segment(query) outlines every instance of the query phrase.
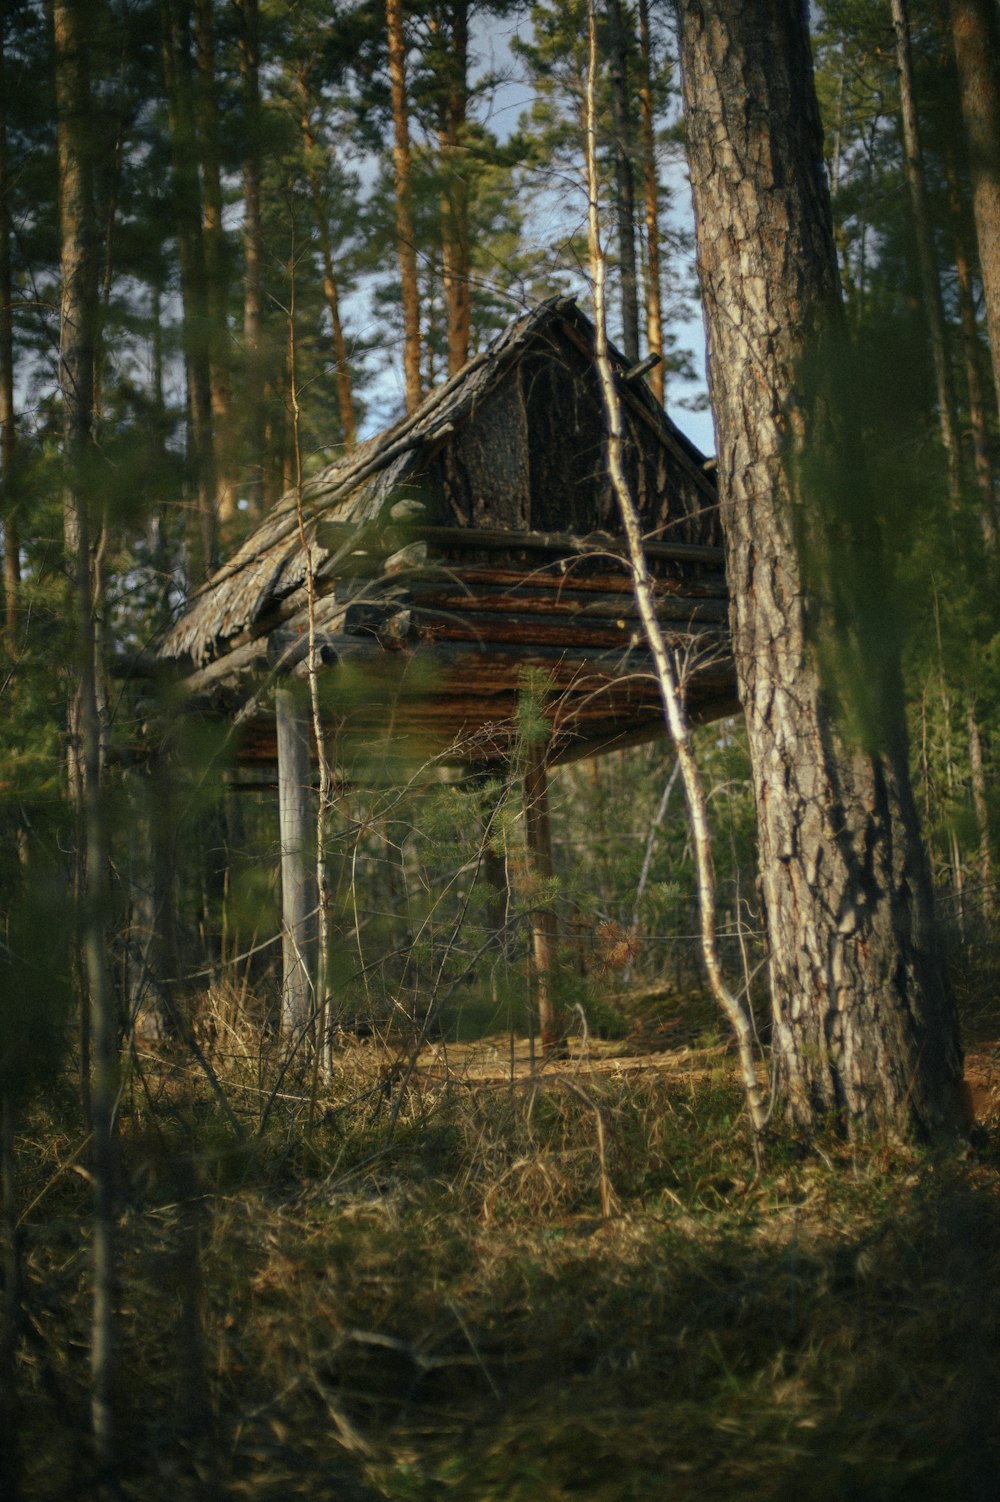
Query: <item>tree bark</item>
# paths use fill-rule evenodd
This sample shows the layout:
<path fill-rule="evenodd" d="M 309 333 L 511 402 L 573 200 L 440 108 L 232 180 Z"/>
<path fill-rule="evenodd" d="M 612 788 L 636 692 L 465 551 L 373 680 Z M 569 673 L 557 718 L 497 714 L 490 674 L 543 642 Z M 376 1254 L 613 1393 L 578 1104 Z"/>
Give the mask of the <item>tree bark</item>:
<path fill-rule="evenodd" d="M 281 864 L 283 976 L 281 1014 L 282 1031 L 292 1044 L 300 1044 L 308 1027 L 312 1008 L 310 965 L 312 945 L 311 915 L 315 904 L 307 852 L 311 841 L 308 721 L 288 690 L 277 690 L 276 699 Z"/>
<path fill-rule="evenodd" d="M 90 139 L 93 109 L 87 72 L 86 5 L 79 0 L 55 0 L 53 14 L 59 184 L 60 275 L 60 332 L 59 365 L 63 418 L 65 538 L 75 584 L 73 604 L 78 648 L 78 686 L 72 697 L 70 734 L 79 736 L 77 784 L 85 849 L 77 853 L 85 874 L 78 885 L 80 937 L 92 1025 L 94 1074 L 92 1092 L 94 1208 L 93 1233 L 93 1302 L 91 1359 L 91 1418 L 96 1458 L 102 1472 L 109 1475 L 115 1460 L 113 1385 L 115 1359 L 114 1316 L 115 1299 L 113 1126 L 117 1067 L 116 1031 L 112 987 L 105 960 L 105 925 L 110 907 L 108 826 L 101 779 L 101 743 L 96 686 L 95 613 L 86 476 L 92 439 L 97 289 Z"/>
<path fill-rule="evenodd" d="M 243 184 L 244 219 L 243 224 L 244 280 L 243 334 L 244 390 L 243 459 L 248 463 L 253 480 L 251 492 L 259 513 L 263 484 L 262 432 L 264 424 L 261 338 L 263 321 L 263 239 L 261 209 L 262 176 L 260 131 L 261 123 L 259 72 L 259 23 L 258 0 L 233 0 L 239 16 L 239 62 L 244 121 Z"/>
<path fill-rule="evenodd" d="M 949 365 L 945 329 L 945 319 L 928 206 L 917 108 L 914 91 L 909 21 L 906 0 L 891 0 L 900 88 L 900 101 L 907 174 L 917 247 L 923 303 L 928 325 L 935 382 L 939 429 L 947 463 L 949 495 L 953 507 L 957 509 L 961 501 L 960 451 L 956 426 L 953 389 Z"/>
<path fill-rule="evenodd" d="M 973 187 L 973 205 L 996 395 L 1000 407 L 1000 60 L 1000 26 L 995 5 L 986 0 L 950 0 L 953 39 Z"/>
<path fill-rule="evenodd" d="M 163 0 L 163 56 L 174 185 L 174 199 L 183 306 L 183 338 L 189 409 L 189 445 L 195 476 L 198 515 L 197 572 L 207 579 L 218 563 L 218 540 L 210 349 L 210 324 L 206 294 L 206 274 L 198 156 L 189 50 L 189 15 L 186 0 Z"/>
<path fill-rule="evenodd" d="M 986 402 L 980 364 L 981 352 L 973 284 L 972 259 L 966 231 L 965 212 L 956 163 L 949 143 L 945 162 L 952 220 L 958 305 L 962 334 L 962 345 L 975 477 L 981 500 L 980 527 L 985 547 L 991 554 L 996 551 L 999 522 L 990 456 Z"/>
<path fill-rule="evenodd" d="M 561 1048 L 565 1042 L 568 1020 L 561 1010 L 553 993 L 558 961 L 558 926 L 556 912 L 548 902 L 539 900 L 537 892 L 533 895 L 531 921 L 532 943 L 532 966 L 535 982 L 539 1029 L 544 1051 L 548 1053 Z M 524 777 L 524 817 L 529 868 L 535 883 L 550 883 L 554 873 L 548 800 L 548 780 L 543 747 L 533 745 L 528 748 Z"/>
<path fill-rule="evenodd" d="M 984 750 L 978 715 L 974 704 L 970 699 L 966 708 L 966 720 L 969 743 L 971 789 L 979 839 L 979 870 L 983 888 L 981 904 L 981 911 L 990 917 L 994 916 L 996 907 L 993 890 L 994 876 L 990 830 Z"/>
<path fill-rule="evenodd" d="M 655 148 L 651 70 L 651 50 L 648 0 L 639 0 L 639 31 L 641 70 L 639 90 L 642 142 L 644 223 L 646 235 L 646 338 L 648 353 L 660 355 L 661 360 L 648 375 L 649 385 L 658 402 L 663 404 L 665 397 L 665 371 L 663 363 L 662 283 L 658 202 L 658 177 Z"/>
<path fill-rule="evenodd" d="M 442 276 L 447 316 L 448 372 L 451 376 L 463 368 L 468 359 L 471 325 L 469 207 L 468 164 L 464 159 L 468 96 L 468 0 L 454 0 L 449 7 L 449 31 L 439 139 L 443 180 L 442 203 Z"/>
<path fill-rule="evenodd" d="M 7 632 L 12 634 L 16 625 L 20 585 L 20 555 L 16 486 L 17 442 L 13 340 L 10 190 L 6 122 L 5 35 L 6 15 L 0 17 L 0 488 L 0 518 L 3 528 L 4 619 Z"/>
<path fill-rule="evenodd" d="M 222 530 L 231 529 L 236 515 L 237 486 L 231 427 L 231 403 L 232 387 L 228 313 L 228 268 L 223 216 L 222 175 L 212 0 L 196 0 L 195 12 L 197 129 L 202 181 L 202 224 L 206 285 L 206 303 L 210 393 L 216 461 L 217 513 Z"/>
<path fill-rule="evenodd" d="M 331 322 L 331 333 L 334 352 L 338 405 L 344 448 L 349 451 L 356 445 L 356 427 L 350 366 L 340 309 L 340 301 L 333 259 L 329 217 L 320 168 L 319 149 L 311 119 L 309 89 L 306 69 L 299 68 L 298 83 L 301 109 L 300 124 L 306 156 L 306 174 L 318 232 L 323 270 L 323 292 Z M 329 163 L 323 160 L 324 171 L 328 171 Z"/>
<path fill-rule="evenodd" d="M 852 1126 L 922 1135 L 960 1125 L 961 1056 L 952 994 L 935 945 L 930 885 L 909 778 L 898 664 L 889 653 L 869 666 L 881 719 L 868 744 L 847 735 L 821 673 L 817 636 L 831 627 L 832 606 L 806 578 L 798 538 L 823 524 L 833 533 L 846 522 L 804 502 L 792 457 L 807 444 L 840 452 L 829 432 L 839 413 L 809 398 L 801 366 L 806 351 L 824 367 L 838 358 L 842 310 L 805 5 L 799 0 L 770 0 L 751 7 L 734 0 L 679 0 L 678 12 L 689 152 L 718 444 L 720 489 L 733 608 L 734 653 L 748 729 L 758 821 L 760 880 L 768 930 L 777 1082 L 791 1120 L 810 1128 L 826 1115 Z M 850 562 L 879 574 L 877 531 L 872 523 L 866 536 L 854 536 Z M 860 471 L 860 446 L 849 442 L 849 450 Z M 828 537 L 805 538 L 822 548 Z"/>
<path fill-rule="evenodd" d="M 618 237 L 622 327 L 622 352 L 632 365 L 640 359 L 639 348 L 638 284 L 635 249 L 635 200 L 632 161 L 632 123 L 627 65 L 625 21 L 620 0 L 607 0 L 611 93 L 615 171 L 615 202 Z"/>
<path fill-rule="evenodd" d="M 397 250 L 400 269 L 404 333 L 404 380 L 407 412 L 414 411 L 422 399 L 420 363 L 420 309 L 415 236 L 412 206 L 411 159 L 406 88 L 406 45 L 403 24 L 402 0 L 387 0 L 387 25 L 394 142 L 393 152 Z"/>

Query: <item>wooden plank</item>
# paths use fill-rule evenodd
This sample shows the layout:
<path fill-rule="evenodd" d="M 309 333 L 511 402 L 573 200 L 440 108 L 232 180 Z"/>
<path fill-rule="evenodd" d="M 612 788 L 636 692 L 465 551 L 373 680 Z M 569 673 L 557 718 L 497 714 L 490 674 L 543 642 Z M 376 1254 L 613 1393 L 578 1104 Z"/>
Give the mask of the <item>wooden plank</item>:
<path fill-rule="evenodd" d="M 311 839 L 308 721 L 293 695 L 286 689 L 275 693 L 275 728 L 279 789 L 279 831 L 281 856 L 282 970 L 281 1029 L 290 1042 L 300 1041 L 308 1026 L 312 1002 L 311 966 L 313 894 L 313 884 L 308 852 Z"/>
<path fill-rule="evenodd" d="M 565 557 L 610 555 L 623 558 L 627 552 L 624 540 L 609 534 L 579 534 L 477 527 L 461 527 L 416 523 L 403 528 L 389 526 L 374 535 L 366 533 L 362 543 L 366 550 L 390 555 L 406 544 L 421 540 L 446 549 L 495 551 L 502 550 L 553 553 Z M 724 549 L 716 545 L 664 542 L 648 542 L 646 552 L 648 559 L 712 564 L 724 567 Z M 316 525 L 317 543 L 325 549 L 343 548 L 350 539 L 351 524 L 320 519 Z"/>
<path fill-rule="evenodd" d="M 347 609 L 343 630 L 349 635 L 370 635 L 380 640 L 388 632 L 395 647 L 402 640 L 399 626 L 393 624 L 397 617 L 406 616 L 408 632 L 416 641 L 434 643 L 441 641 L 468 641 L 484 647 L 501 644 L 522 646 L 529 658 L 534 645 L 559 646 L 574 649 L 616 648 L 646 650 L 646 641 L 640 621 L 634 616 L 600 617 L 580 616 L 561 619 L 557 616 L 522 613 L 492 613 L 466 609 L 449 612 L 414 607 L 401 612 L 397 606 L 388 611 L 376 603 L 360 603 Z M 696 623 L 673 628 L 674 635 L 684 646 L 689 642 L 721 642 L 725 637 L 719 625 Z"/>
<path fill-rule="evenodd" d="M 533 588 L 533 581 L 525 581 L 521 591 L 505 591 L 474 586 L 463 579 L 451 585 L 444 581 L 415 578 L 407 581 L 406 597 L 424 609 L 507 613 L 525 613 L 574 617 L 638 618 L 638 608 L 631 591 L 580 591 L 566 587 L 556 592 Z M 657 595 L 657 615 L 664 619 L 721 622 L 728 621 L 729 603 L 727 598 L 690 598 L 672 593 Z"/>
<path fill-rule="evenodd" d="M 539 902 L 536 895 L 531 909 L 532 955 L 539 1028 L 545 1053 L 554 1052 L 564 1043 L 567 1030 L 566 1019 L 557 1006 L 553 984 L 558 962 L 558 929 L 555 911 L 548 902 Z M 529 867 L 536 884 L 550 884 L 554 874 L 544 746 L 535 744 L 528 747 L 523 786 L 525 828 Z"/>

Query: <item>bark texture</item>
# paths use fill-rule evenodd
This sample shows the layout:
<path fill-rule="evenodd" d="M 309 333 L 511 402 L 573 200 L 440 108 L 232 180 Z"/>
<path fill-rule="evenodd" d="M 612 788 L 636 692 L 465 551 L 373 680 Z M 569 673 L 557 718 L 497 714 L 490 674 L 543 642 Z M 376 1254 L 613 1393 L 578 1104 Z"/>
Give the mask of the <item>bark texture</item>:
<path fill-rule="evenodd" d="M 183 306 L 183 341 L 190 417 L 189 440 L 197 493 L 198 533 L 195 542 L 199 572 L 207 578 L 218 562 L 217 494 L 211 375 L 211 321 L 209 316 L 198 149 L 189 34 L 190 16 L 186 0 L 162 0 L 163 58 L 173 174 L 174 199 Z"/>
<path fill-rule="evenodd" d="M 916 239 L 922 294 L 930 339 L 941 439 L 946 455 L 950 498 L 953 506 L 958 507 L 961 497 L 960 453 L 945 329 L 945 318 L 925 182 L 924 164 L 913 75 L 909 18 L 907 0 L 891 0 L 900 86 L 900 99 L 907 174 Z"/>
<path fill-rule="evenodd" d="M 387 28 L 394 140 L 393 150 L 397 248 L 400 271 L 404 332 L 404 377 L 407 412 L 413 412 L 421 401 L 419 293 L 412 205 L 411 158 L 406 90 L 406 47 L 401 0 L 387 0 Z"/>
<path fill-rule="evenodd" d="M 626 46 L 626 24 L 620 0 L 607 0 L 608 40 L 610 59 L 610 78 L 615 170 L 615 204 L 618 235 L 622 325 L 622 352 L 633 365 L 639 361 L 638 283 L 635 248 L 635 200 L 632 161 L 632 128 Z"/>
<path fill-rule="evenodd" d="M 91 1419 L 95 1456 L 105 1478 L 114 1466 L 115 1275 L 114 1112 L 117 1090 L 117 1049 L 113 994 L 105 956 L 105 925 L 110 908 L 108 825 L 101 780 L 101 740 L 96 687 L 96 640 L 86 475 L 92 438 L 97 310 L 97 289 L 91 159 L 92 104 L 87 69 L 86 6 L 79 0 L 56 0 L 53 10 L 59 182 L 60 300 L 59 367 L 66 480 L 64 488 L 64 533 L 75 586 L 73 599 L 78 651 L 78 683 L 71 696 L 68 739 L 75 742 L 75 788 L 85 849 L 76 853 L 84 874 L 78 881 L 80 938 L 93 1038 L 92 1165 L 94 1188 L 93 1241 L 93 1308 L 91 1330 Z"/>
<path fill-rule="evenodd" d="M 1000 59 L 1000 27 L 995 0 L 950 0 L 953 38 L 973 186 L 973 204 L 996 394 L 1000 403 Z"/>
<path fill-rule="evenodd" d="M 790 448 L 828 443 L 820 412 L 802 396 L 802 354 L 835 341 L 841 319 L 840 294 L 805 8 L 800 0 L 769 0 L 752 6 L 737 0 L 680 0 L 678 7 L 690 160 L 708 331 L 711 387 L 717 428 L 720 485 L 733 603 L 734 652 L 750 739 L 759 832 L 761 885 L 770 942 L 774 1054 L 780 1088 L 792 1119 L 810 1127 L 827 1112 L 858 1126 L 924 1134 L 960 1124 L 961 1058 L 952 996 L 934 944 L 930 887 L 909 780 L 898 671 L 889 660 L 873 665 L 881 706 L 881 743 L 874 752 L 845 741 L 821 677 L 816 639 L 829 624 L 826 605 L 807 590 L 798 544 L 801 528 L 818 513 L 796 494 Z M 863 546 L 878 548 L 873 527 Z"/>
<path fill-rule="evenodd" d="M 350 365 L 340 306 L 340 296 L 335 272 L 329 210 L 324 188 L 324 178 L 329 176 L 329 159 L 317 140 L 312 121 L 312 102 L 308 70 L 302 67 L 297 78 L 301 109 L 300 122 L 306 161 L 306 174 L 318 233 L 323 272 L 323 293 L 331 323 L 331 333 L 335 362 L 335 377 L 343 445 L 348 451 L 354 448 L 357 438 Z"/>
<path fill-rule="evenodd" d="M 248 465 L 251 478 L 249 490 L 254 510 L 261 511 L 263 464 L 261 450 L 261 432 L 264 425 L 261 339 L 263 320 L 263 239 L 261 211 L 262 173 L 261 150 L 261 113 L 259 71 L 259 27 L 258 0 L 232 0 L 238 21 L 239 64 L 244 126 L 243 169 L 243 345 L 244 365 L 243 388 L 243 457 Z"/>
<path fill-rule="evenodd" d="M 648 0 L 639 0 L 640 82 L 639 90 L 642 146 L 644 219 L 646 235 L 646 338 L 648 353 L 661 355 L 661 362 L 650 372 L 648 380 L 651 389 L 661 405 L 665 398 L 665 375 L 663 363 L 662 277 L 660 260 L 659 197 L 654 128 L 651 71 L 651 48 Z"/>
<path fill-rule="evenodd" d="M 448 8 L 447 54 L 439 133 L 443 185 L 441 206 L 442 216 L 442 278 L 447 312 L 448 374 L 455 375 L 468 360 L 471 331 L 469 193 L 466 138 L 468 99 L 468 0 L 456 0 Z"/>

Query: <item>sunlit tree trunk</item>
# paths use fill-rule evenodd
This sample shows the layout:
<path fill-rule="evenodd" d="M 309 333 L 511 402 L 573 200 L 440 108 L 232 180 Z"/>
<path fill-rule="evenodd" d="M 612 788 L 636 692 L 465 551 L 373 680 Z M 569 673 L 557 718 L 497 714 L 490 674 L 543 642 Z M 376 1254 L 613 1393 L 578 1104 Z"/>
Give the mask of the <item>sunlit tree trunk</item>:
<path fill-rule="evenodd" d="M 12 303 L 13 285 L 11 251 L 10 184 L 9 176 L 6 121 L 5 34 L 6 14 L 0 16 L 0 517 L 3 527 L 4 620 L 9 633 L 15 629 L 20 591 L 20 568 L 16 486 L 17 443 Z"/>
<path fill-rule="evenodd" d="M 649 374 L 648 381 L 655 397 L 662 405 L 665 395 L 665 373 L 663 364 L 662 285 L 658 199 L 658 183 L 653 114 L 651 50 L 648 0 L 639 0 L 639 31 L 641 72 L 639 92 L 642 140 L 644 222 L 646 234 L 646 338 L 648 353 L 661 355 L 661 361 Z"/>
<path fill-rule="evenodd" d="M 228 268 L 223 216 L 222 176 L 213 10 L 212 0 L 195 0 L 195 28 L 197 83 L 195 93 L 202 190 L 202 216 L 208 331 L 210 395 L 216 460 L 217 514 L 222 531 L 231 528 L 236 512 L 235 458 L 231 430 L 231 357 L 228 321 Z"/>
<path fill-rule="evenodd" d="M 465 137 L 468 102 L 468 0 L 454 0 L 448 9 L 449 25 L 447 67 L 439 140 L 444 183 L 442 195 L 442 269 L 447 321 L 449 376 L 459 371 L 468 360 L 471 326 L 469 208 L 468 166 Z"/>
<path fill-rule="evenodd" d="M 805 396 L 801 364 L 823 347 L 835 361 L 843 318 L 805 4 L 800 0 L 765 0 L 751 7 L 734 0 L 680 0 L 678 10 L 687 130 L 719 457 L 718 468 L 733 614 L 733 646 L 749 737 L 758 825 L 760 876 L 770 948 L 774 1062 L 789 1116 L 808 1128 L 827 1115 L 855 1126 L 924 1134 L 960 1124 L 961 1059 L 953 999 L 934 941 L 930 884 L 911 791 L 898 664 L 889 655 L 864 670 L 878 675 L 878 722 L 866 747 L 849 738 L 834 711 L 820 668 L 816 638 L 831 625 L 832 606 L 807 584 L 799 551 L 800 528 L 838 525 L 799 491 L 792 451 L 807 445 L 839 453 L 838 414 Z M 879 575 L 875 524 L 854 541 L 858 562 Z"/>
<path fill-rule="evenodd" d="M 92 440 L 97 289 L 90 142 L 93 106 L 87 73 L 87 6 L 79 0 L 55 0 L 53 11 L 59 181 L 60 279 L 59 370 L 63 420 L 64 509 L 67 558 L 74 577 L 74 610 L 78 650 L 78 684 L 70 708 L 70 735 L 78 740 L 78 786 L 84 842 L 79 921 L 93 1039 L 93 1076 L 92 1095 L 94 1206 L 93 1241 L 93 1305 L 91 1359 L 91 1415 L 96 1457 L 102 1472 L 109 1472 L 114 1462 L 114 1215 L 113 1115 L 116 1090 L 117 1055 L 113 994 L 105 959 L 105 926 L 110 908 L 108 828 L 101 778 L 101 747 L 96 687 L 95 624 L 86 474 Z"/>
<path fill-rule="evenodd" d="M 1000 27 L 995 0 L 950 0 L 953 37 L 973 187 L 973 204 L 996 394 L 1000 405 Z"/>
<path fill-rule="evenodd" d="M 607 0 L 607 8 L 615 172 L 615 202 L 618 238 L 622 326 L 622 350 L 627 360 L 634 364 L 639 360 L 638 282 L 635 249 L 635 202 L 632 160 L 632 131 L 630 90 L 627 67 L 626 28 L 621 0 Z"/>
<path fill-rule="evenodd" d="M 406 84 L 406 48 L 401 0 L 387 0 L 387 27 L 394 142 L 393 152 L 397 250 L 400 271 L 404 335 L 404 381 L 407 411 L 412 413 L 420 403 L 422 395 L 420 364 L 420 312 L 415 235 L 412 205 L 411 161 Z"/>
<path fill-rule="evenodd" d="M 983 741 L 975 705 L 970 700 L 966 709 L 966 721 L 969 743 L 971 787 L 979 841 L 979 870 L 983 888 L 982 909 L 993 915 L 996 905 L 993 892 L 994 873 L 989 820 L 987 786 Z"/>
<path fill-rule="evenodd" d="M 907 174 L 917 247 L 923 302 L 928 325 L 935 382 L 939 430 L 947 461 L 949 493 L 953 506 L 959 506 L 961 490 L 960 457 L 945 331 L 945 319 L 927 199 L 917 108 L 914 90 L 909 23 L 906 0 L 891 0 L 900 86 L 900 100 Z"/>
<path fill-rule="evenodd" d="M 980 346 L 971 255 L 966 231 L 965 210 L 953 151 L 949 148 L 945 157 L 952 225 L 958 305 L 962 332 L 962 348 L 975 476 L 981 502 L 980 524 L 985 547 L 992 552 L 997 546 L 997 510 L 989 448 L 985 393 L 980 364 Z"/>

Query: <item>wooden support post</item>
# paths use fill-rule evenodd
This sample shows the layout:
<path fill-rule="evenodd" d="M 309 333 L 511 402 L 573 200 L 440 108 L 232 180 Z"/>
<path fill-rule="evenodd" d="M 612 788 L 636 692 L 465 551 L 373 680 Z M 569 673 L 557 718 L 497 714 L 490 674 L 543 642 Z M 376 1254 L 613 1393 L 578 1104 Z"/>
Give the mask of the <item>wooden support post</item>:
<path fill-rule="evenodd" d="M 553 996 L 553 980 L 557 963 L 558 934 L 556 913 L 550 906 L 535 904 L 532 915 L 532 951 L 540 1034 L 546 1052 L 560 1049 L 565 1042 L 567 1023 Z M 544 747 L 533 746 L 529 748 L 524 778 L 524 803 L 526 838 L 530 871 L 537 882 L 549 882 L 554 874 L 547 792 L 547 776 Z"/>
<path fill-rule="evenodd" d="M 314 908 L 312 872 L 308 854 L 311 837 L 308 722 L 294 696 L 288 690 L 278 690 L 275 696 L 278 761 L 282 912 L 282 972 L 281 1028 L 287 1037 L 297 1039 L 307 1027 L 312 1003 L 310 960 Z"/>

